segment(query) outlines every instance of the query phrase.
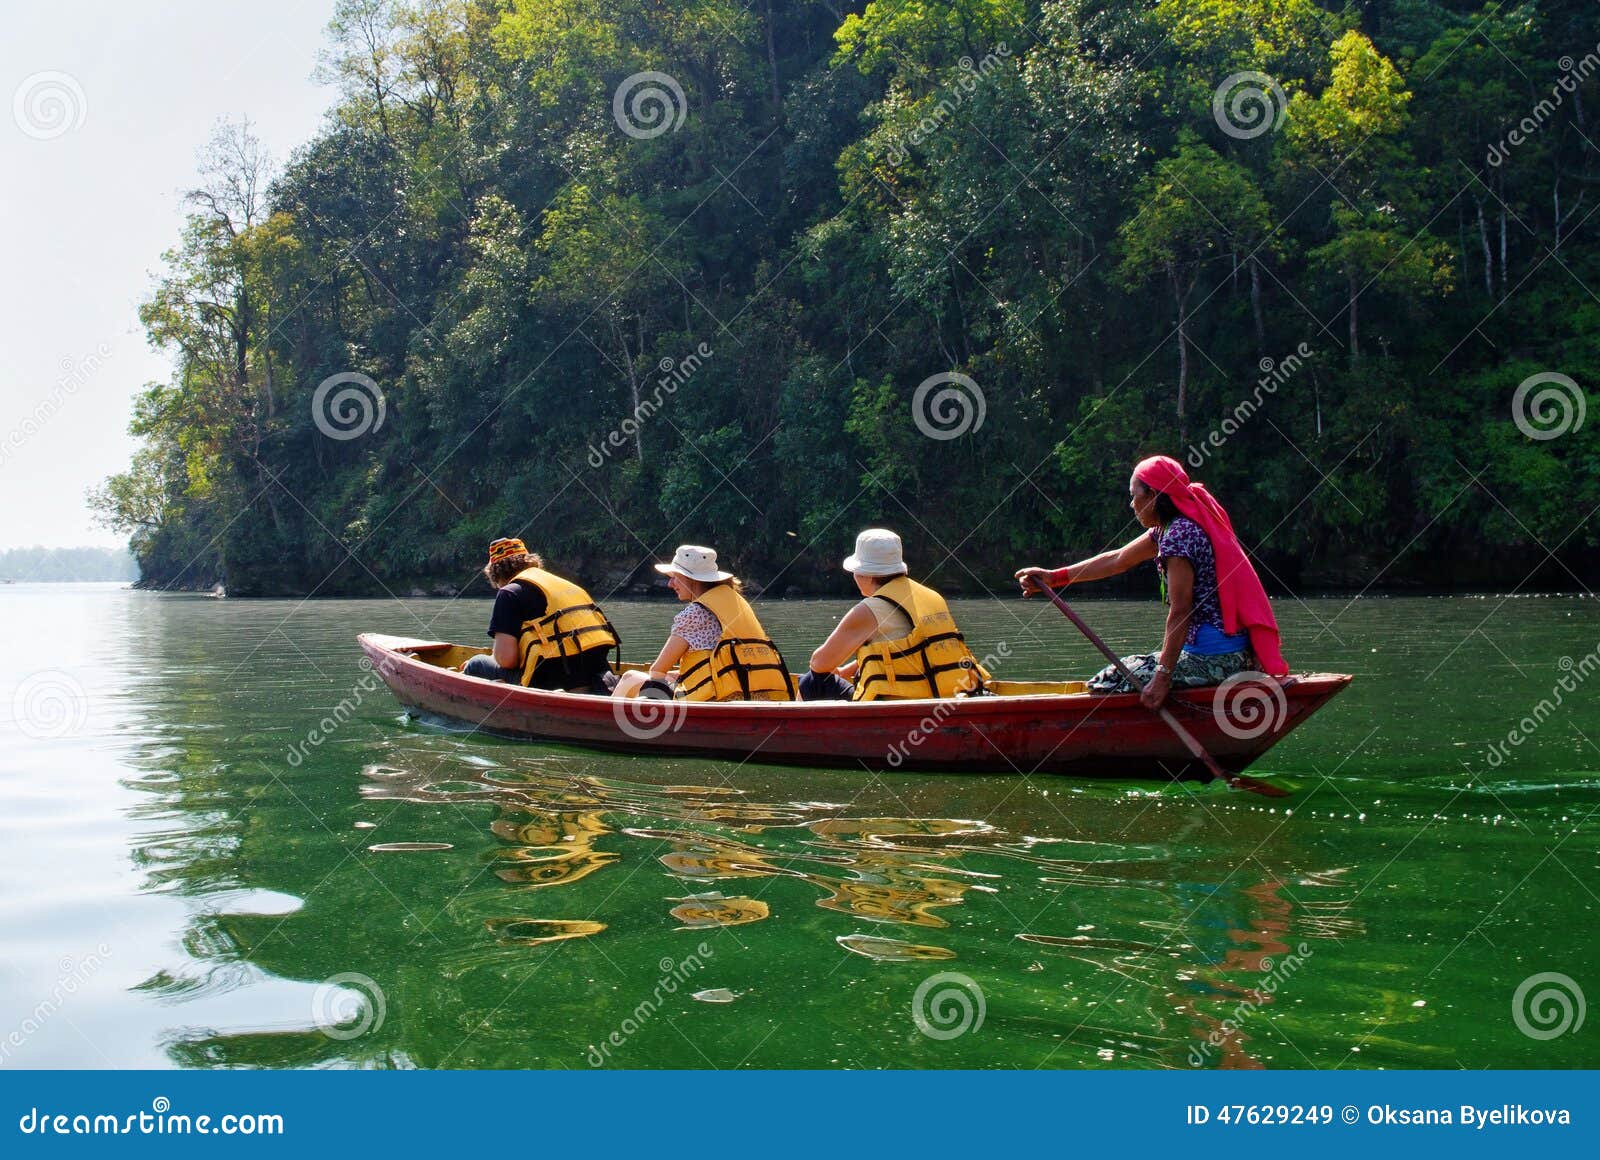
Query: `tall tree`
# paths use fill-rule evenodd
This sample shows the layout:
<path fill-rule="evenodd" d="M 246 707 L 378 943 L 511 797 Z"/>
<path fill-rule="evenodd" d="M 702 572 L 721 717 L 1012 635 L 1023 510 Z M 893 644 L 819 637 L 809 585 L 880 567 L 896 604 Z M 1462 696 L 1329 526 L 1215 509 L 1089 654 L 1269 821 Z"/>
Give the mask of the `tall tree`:
<path fill-rule="evenodd" d="M 1241 252 L 1253 253 L 1272 228 L 1266 200 L 1244 168 L 1224 159 L 1208 146 L 1191 139 L 1172 157 L 1162 160 L 1141 188 L 1134 212 L 1119 231 L 1122 273 L 1129 284 L 1136 287 L 1158 277 L 1165 282 L 1175 311 L 1179 361 L 1176 407 L 1180 442 L 1186 441 L 1186 403 L 1190 372 L 1190 302 L 1204 274 L 1224 259 Z"/>

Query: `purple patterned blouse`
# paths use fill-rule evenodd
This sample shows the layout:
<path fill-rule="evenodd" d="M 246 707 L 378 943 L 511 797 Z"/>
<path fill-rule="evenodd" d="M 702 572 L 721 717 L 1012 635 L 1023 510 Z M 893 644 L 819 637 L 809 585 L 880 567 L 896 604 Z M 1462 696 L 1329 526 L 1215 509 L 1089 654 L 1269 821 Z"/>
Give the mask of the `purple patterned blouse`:
<path fill-rule="evenodd" d="M 1163 529 L 1150 529 L 1148 533 L 1157 546 L 1157 567 L 1165 574 L 1165 559 L 1180 557 L 1190 561 L 1195 573 L 1192 613 L 1185 644 L 1194 644 L 1201 624 L 1213 625 L 1219 632 L 1226 632 L 1219 600 L 1214 551 L 1208 535 L 1195 521 L 1180 515 Z"/>

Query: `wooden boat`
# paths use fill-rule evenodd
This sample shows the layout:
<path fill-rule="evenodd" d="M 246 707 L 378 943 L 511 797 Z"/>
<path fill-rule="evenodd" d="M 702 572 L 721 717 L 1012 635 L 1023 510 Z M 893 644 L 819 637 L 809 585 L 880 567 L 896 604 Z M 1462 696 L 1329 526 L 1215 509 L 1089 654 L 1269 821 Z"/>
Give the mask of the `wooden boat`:
<path fill-rule="evenodd" d="M 548 741 L 617 752 L 703 756 L 742 762 L 991 773 L 1045 773 L 1114 777 L 1203 778 L 1208 775 L 1170 730 L 1132 694 L 1091 695 L 1083 682 L 992 681 L 993 696 L 939 700 L 705 703 L 613 698 L 533 689 L 469 677 L 455 670 L 481 648 L 365 633 L 357 638 L 372 667 L 406 709 L 422 717 L 507 737 Z M 1167 703 L 1225 770 L 1241 772 L 1348 684 L 1350 675 L 1307 674 L 1276 680 L 1254 676 L 1212 688 L 1177 691 Z"/>

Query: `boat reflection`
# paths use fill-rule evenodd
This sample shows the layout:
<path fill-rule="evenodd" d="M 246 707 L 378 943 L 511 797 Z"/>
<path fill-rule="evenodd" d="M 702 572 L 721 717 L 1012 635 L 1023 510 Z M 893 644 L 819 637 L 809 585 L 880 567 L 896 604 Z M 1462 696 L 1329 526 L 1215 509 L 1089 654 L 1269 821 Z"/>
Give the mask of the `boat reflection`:
<path fill-rule="evenodd" d="M 574 1029 L 560 1051 L 581 1053 L 583 1027 L 644 984 L 600 985 L 595 972 L 680 961 L 700 936 L 733 971 L 720 979 L 746 1008 L 764 992 L 866 970 L 869 983 L 913 989 L 922 975 L 899 978 L 895 971 L 958 970 L 981 985 L 993 1036 L 1011 1039 L 1001 1059 L 1055 1066 L 1247 1067 L 1305 1065 L 1293 1046 L 1297 1027 L 1285 995 L 1310 984 L 1315 947 L 1364 933 L 1351 905 L 1360 890 L 1340 868 L 1305 869 L 1305 855 L 1277 839 L 1278 821 L 1239 814 L 1237 841 L 1256 840 L 1257 854 L 1240 868 L 1218 860 L 1213 843 L 1191 841 L 1193 810 L 1141 824 L 1138 843 L 1021 802 L 929 793 L 939 803 L 959 802 L 972 817 L 892 813 L 883 794 L 859 803 L 783 799 L 779 786 L 754 777 L 745 785 L 655 784 L 597 775 L 591 763 L 545 758 L 494 764 L 467 755 L 410 757 L 398 748 L 362 772 L 356 851 L 441 845 L 411 839 L 449 837 L 456 854 L 391 852 L 379 864 L 383 889 L 369 891 L 369 928 L 389 949 L 365 969 L 386 995 L 413 995 L 483 1055 L 439 1057 L 387 1026 L 349 1046 L 317 1030 L 179 1035 L 168 1049 L 179 1062 L 198 1066 L 337 1061 L 369 1066 L 444 1066 L 528 1058 L 528 1036 L 560 1037 L 546 1011 L 563 1011 Z M 194 955 L 311 980 L 333 976 L 342 958 L 324 954 L 313 968 L 295 957 L 288 936 L 316 916 L 309 911 L 270 920 L 234 916 L 197 923 Z M 175 994 L 199 984 L 174 977 L 151 987 Z M 153 869 L 166 855 L 155 841 L 143 854 Z M 405 840 L 373 844 L 378 833 Z"/>
<path fill-rule="evenodd" d="M 1074 992 L 1060 1014 L 1075 1055 L 1168 1067 L 1263 1067 L 1252 1045 L 1259 1038 L 1293 1046 L 1287 1029 L 1269 1035 L 1276 995 L 1314 953 L 1314 941 L 1359 936 L 1363 924 L 1347 913 L 1356 891 L 1338 869 L 1242 879 L 1232 871 L 1202 882 L 1184 862 L 1181 842 L 1159 845 L 1010 833 L 991 821 L 949 817 L 852 816 L 836 803 L 755 801 L 738 788 L 688 785 L 655 786 L 549 772 L 485 770 L 447 784 L 430 778 L 414 785 L 386 770 L 368 794 L 416 802 L 496 800 L 502 814 L 489 829 L 507 845 L 496 852 L 496 874 L 508 884 L 545 887 L 570 884 L 613 863 L 653 859 L 658 873 L 690 885 L 739 882 L 737 897 L 714 890 L 663 898 L 677 930 L 732 927 L 786 917 L 763 897 L 758 881 L 803 883 L 815 890 L 814 907 L 875 924 L 949 931 L 952 911 L 979 901 L 1002 926 L 1015 922 L 1014 941 L 1033 961 L 1018 967 L 1017 987 L 1038 993 L 1049 982 Z M 954 959 L 962 949 L 859 931 L 834 937 L 840 949 L 881 962 Z M 492 926 L 502 932 L 519 920 L 501 917 Z"/>

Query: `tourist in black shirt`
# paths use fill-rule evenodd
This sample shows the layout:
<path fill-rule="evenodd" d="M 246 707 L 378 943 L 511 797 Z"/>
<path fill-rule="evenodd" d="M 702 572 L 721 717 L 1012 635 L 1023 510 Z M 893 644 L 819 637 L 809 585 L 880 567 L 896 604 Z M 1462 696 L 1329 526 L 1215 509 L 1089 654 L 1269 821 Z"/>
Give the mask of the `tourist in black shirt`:
<path fill-rule="evenodd" d="M 613 681 L 608 653 L 615 645 L 615 635 L 596 608 L 586 619 L 597 623 L 572 640 L 587 646 L 572 654 L 541 659 L 523 653 L 523 637 L 532 625 L 548 615 L 550 598 L 540 581 L 563 593 L 568 609 L 594 608 L 586 592 L 569 582 L 543 571 L 543 561 L 518 539 L 498 539 L 490 547 L 490 557 L 484 576 L 498 589 L 488 629 L 493 651 L 470 658 L 462 669 L 467 675 L 537 688 L 607 694 Z M 548 626 L 551 632 L 561 626 Z"/>

